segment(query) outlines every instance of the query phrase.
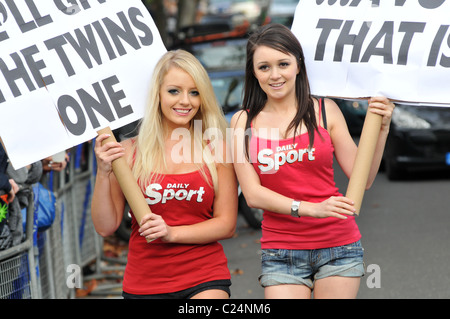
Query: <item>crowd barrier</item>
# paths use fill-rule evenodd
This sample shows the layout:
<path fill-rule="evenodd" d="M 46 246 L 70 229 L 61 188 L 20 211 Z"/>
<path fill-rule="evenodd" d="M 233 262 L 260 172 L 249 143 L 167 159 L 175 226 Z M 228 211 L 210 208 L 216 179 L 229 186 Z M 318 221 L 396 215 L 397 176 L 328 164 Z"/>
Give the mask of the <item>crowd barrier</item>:
<path fill-rule="evenodd" d="M 81 288 L 84 282 L 92 278 L 105 278 L 110 266 L 104 262 L 103 245 L 103 238 L 96 233 L 91 219 L 90 205 L 95 179 L 95 159 L 92 143 L 86 142 L 68 151 L 70 158 L 65 172 L 52 172 L 45 176 L 44 184 L 55 193 L 56 201 L 56 210 L 55 219 L 51 227 L 40 233 L 35 226 L 36 216 L 34 212 L 33 201 L 30 197 L 26 218 L 26 228 L 23 242 L 6 250 L 0 251 L 0 299 L 70 299 L 76 297 L 76 289 Z M 103 289 L 111 289 L 111 294 L 115 293 L 112 286 L 100 287 L 93 294 L 97 293 L 104 294 Z M 88 275 L 84 275 L 83 270 L 88 266 L 95 270 Z"/>

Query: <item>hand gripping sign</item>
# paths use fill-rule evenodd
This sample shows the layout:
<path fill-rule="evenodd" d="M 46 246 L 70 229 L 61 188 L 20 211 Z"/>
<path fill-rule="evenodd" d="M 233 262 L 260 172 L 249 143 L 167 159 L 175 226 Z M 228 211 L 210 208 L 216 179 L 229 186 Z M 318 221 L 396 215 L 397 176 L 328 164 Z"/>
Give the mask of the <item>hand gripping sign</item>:
<path fill-rule="evenodd" d="M 98 131 L 104 128 L 115 129 L 140 119 L 143 114 L 152 73 L 155 64 L 166 51 L 152 18 L 140 0 L 0 0 L 0 117 L 0 136 L 14 167 L 19 168 L 72 147 L 96 137 Z M 129 185 L 121 185 L 132 208 L 136 200 L 129 200 L 128 188 L 143 197 L 142 193 Z M 129 176 L 129 166 L 115 165 L 118 175 Z M 132 210 L 139 215 L 140 208 Z"/>
<path fill-rule="evenodd" d="M 394 100 L 412 104 L 426 104 L 446 107 L 450 106 L 450 96 L 447 89 L 442 83 L 446 83 L 450 77 L 450 31 L 448 17 L 450 10 L 450 0 L 417 0 L 413 1 L 399 0 L 301 0 L 297 7 L 292 30 L 303 46 L 312 93 L 319 96 L 354 98 L 362 98 L 382 95 Z M 360 208 L 381 125 L 381 116 L 367 112 L 352 174 L 350 178 L 346 196 L 353 199 L 358 213 Z"/>

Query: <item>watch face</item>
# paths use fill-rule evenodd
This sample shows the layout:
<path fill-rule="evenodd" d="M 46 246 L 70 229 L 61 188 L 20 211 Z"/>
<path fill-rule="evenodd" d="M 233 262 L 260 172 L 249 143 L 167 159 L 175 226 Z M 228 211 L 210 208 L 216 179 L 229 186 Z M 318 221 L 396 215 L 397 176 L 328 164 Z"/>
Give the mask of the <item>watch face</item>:
<path fill-rule="evenodd" d="M 295 217 L 299 217 L 298 212 L 299 207 L 300 203 L 301 202 L 295 201 L 293 201 L 291 208 L 291 215 Z"/>

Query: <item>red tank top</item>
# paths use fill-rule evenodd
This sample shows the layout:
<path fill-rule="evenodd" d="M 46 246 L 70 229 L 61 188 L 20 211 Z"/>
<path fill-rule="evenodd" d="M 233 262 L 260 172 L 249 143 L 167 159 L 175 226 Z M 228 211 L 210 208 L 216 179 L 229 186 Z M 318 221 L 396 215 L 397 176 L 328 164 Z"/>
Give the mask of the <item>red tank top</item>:
<path fill-rule="evenodd" d="M 320 135 L 316 134 L 313 148 L 308 151 L 309 139 L 308 133 L 292 138 L 277 140 L 270 140 L 257 137 L 254 133 L 250 142 L 250 154 L 254 168 L 259 176 L 262 185 L 283 195 L 292 198 L 316 203 L 325 200 L 331 196 L 342 196 L 336 186 L 334 181 L 333 160 L 334 148 L 327 130 L 319 126 Z M 287 215 L 264 211 L 261 245 L 263 249 L 317 249 L 348 244 L 359 240 L 361 236 L 354 217 L 343 220 L 332 217 L 321 219 L 304 216 L 297 218 Z"/>
<path fill-rule="evenodd" d="M 213 280 L 230 279 L 230 273 L 228 269 L 226 257 L 221 244 L 217 242 L 206 244 L 173 244 L 165 243 L 158 239 L 150 243 L 146 242 L 144 237 L 140 236 L 138 232 L 139 227 L 133 215 L 132 222 L 132 231 L 129 243 L 128 260 L 124 275 L 123 290 L 131 294 L 156 294 L 174 292 L 189 288 L 198 284 Z M 195 224 L 212 218 L 214 195 L 214 190 L 205 180 L 199 170 L 191 173 L 181 174 L 165 175 L 149 184 L 145 190 L 144 195 L 153 213 L 161 215 L 167 224 L 171 226 Z"/>

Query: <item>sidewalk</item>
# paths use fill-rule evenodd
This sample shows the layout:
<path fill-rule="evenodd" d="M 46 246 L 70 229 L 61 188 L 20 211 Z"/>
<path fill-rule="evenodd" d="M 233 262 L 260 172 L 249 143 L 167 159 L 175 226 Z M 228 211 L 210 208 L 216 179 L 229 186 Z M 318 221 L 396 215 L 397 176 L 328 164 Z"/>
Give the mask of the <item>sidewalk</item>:
<path fill-rule="evenodd" d="M 113 235 L 104 239 L 102 257 L 99 263 L 94 263 L 84 268 L 83 271 L 84 280 L 82 288 L 76 289 L 75 298 L 78 299 L 122 299 L 122 283 L 128 250 L 128 243 L 118 237 Z M 101 269 L 96 269 L 99 265 Z"/>

